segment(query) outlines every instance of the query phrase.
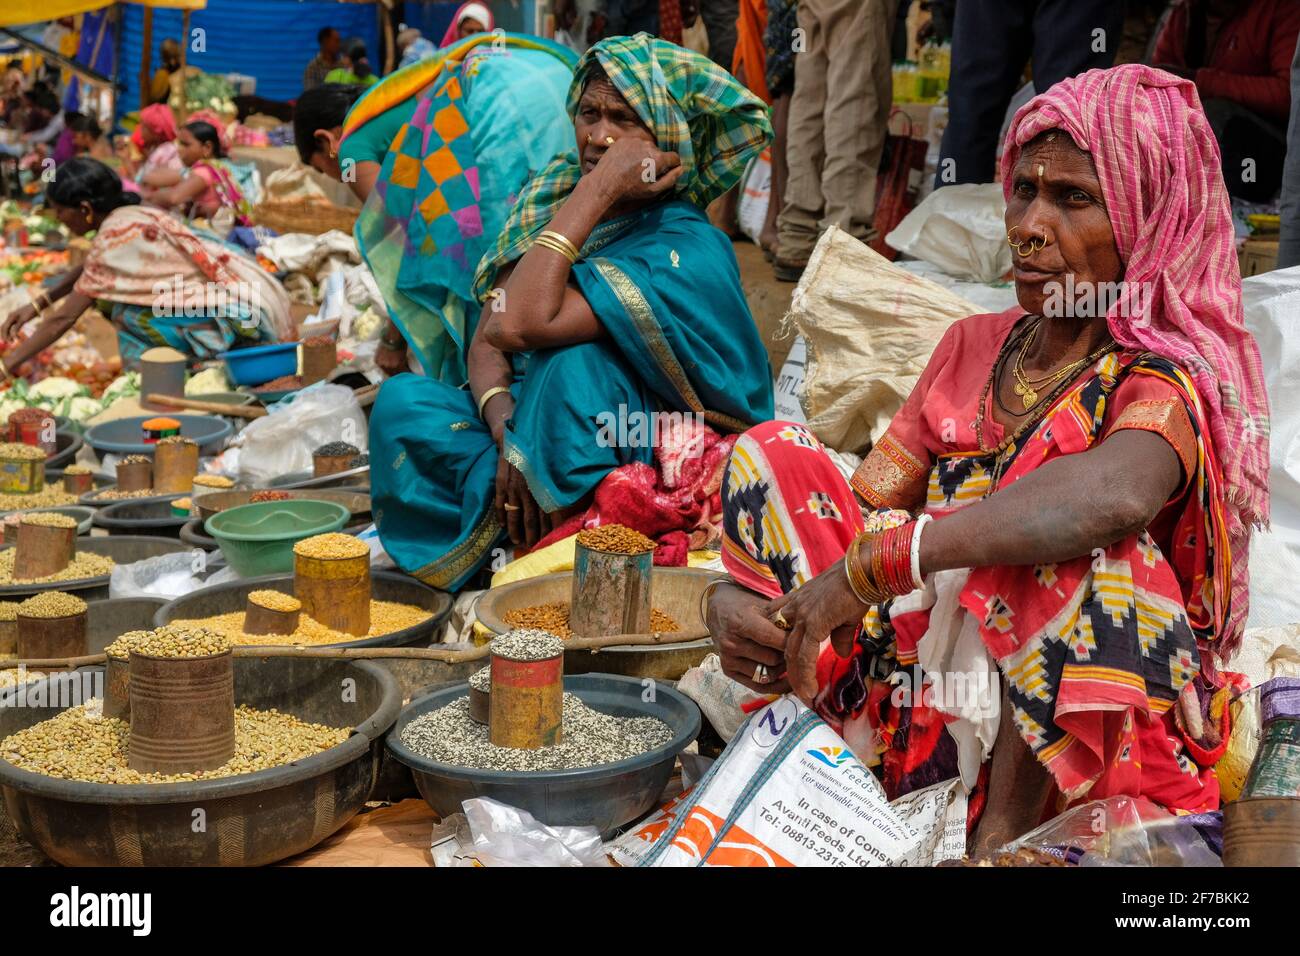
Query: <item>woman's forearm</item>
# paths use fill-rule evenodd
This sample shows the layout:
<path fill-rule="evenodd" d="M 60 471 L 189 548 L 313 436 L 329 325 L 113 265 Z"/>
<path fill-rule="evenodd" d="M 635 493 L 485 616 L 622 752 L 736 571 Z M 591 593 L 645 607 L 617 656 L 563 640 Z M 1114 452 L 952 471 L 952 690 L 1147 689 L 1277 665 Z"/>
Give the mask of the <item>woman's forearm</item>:
<path fill-rule="evenodd" d="M 559 314 L 564 303 L 571 266 L 564 256 L 542 246 L 533 246 L 518 260 L 508 279 L 499 285 L 502 292 L 499 308 L 484 312 L 485 320 L 481 325 L 489 339 L 501 343 L 526 339 L 529 331 L 543 327 Z M 583 177 L 553 218 L 548 228 L 559 233 L 580 249 L 614 203 L 594 178 Z"/>
<path fill-rule="evenodd" d="M 162 207 L 176 207 L 184 205 L 198 198 L 207 189 L 207 181 L 196 173 L 181 179 L 175 186 L 162 188 L 154 191 L 148 198 L 150 203 Z"/>
<path fill-rule="evenodd" d="M 78 318 L 92 302 L 89 298 L 79 293 L 74 292 L 66 297 L 54 311 L 48 314 L 31 335 L 14 346 L 3 358 L 5 368 L 12 374 L 16 369 L 62 337 L 75 323 Z"/>
<path fill-rule="evenodd" d="M 82 273 L 83 265 L 78 265 L 68 270 L 58 277 L 54 283 L 46 290 L 46 295 L 51 303 L 57 302 L 72 292 Z"/>
<path fill-rule="evenodd" d="M 1083 556 L 1145 528 L 1177 488 L 1182 468 L 1172 447 L 1160 437 L 1144 431 L 1125 430 L 1088 451 L 1050 461 L 986 499 L 967 506 L 928 525 L 921 538 L 921 570 L 925 573 L 954 568 L 1052 563 Z"/>

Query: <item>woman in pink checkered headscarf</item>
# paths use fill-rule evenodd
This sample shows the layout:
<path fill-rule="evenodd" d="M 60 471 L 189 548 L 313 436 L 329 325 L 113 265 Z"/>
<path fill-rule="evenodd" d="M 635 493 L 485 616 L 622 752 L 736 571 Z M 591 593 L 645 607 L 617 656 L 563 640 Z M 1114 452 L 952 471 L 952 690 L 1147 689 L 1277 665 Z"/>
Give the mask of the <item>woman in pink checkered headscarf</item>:
<path fill-rule="evenodd" d="M 723 481 L 724 562 L 738 587 L 717 589 L 709 599 L 708 622 L 727 674 L 761 693 L 793 689 L 833 724 L 865 764 L 877 763 L 891 798 L 958 775 L 969 791 L 974 851 L 988 851 L 1071 803 L 1124 794 L 1190 813 L 1220 804 L 1214 766 L 1227 745 L 1232 678 L 1221 667 L 1239 643 L 1246 614 L 1248 530 L 1267 518 L 1267 406 L 1256 345 L 1244 328 L 1231 218 L 1217 148 L 1192 83 L 1143 66 L 1124 66 L 1067 79 L 1025 105 L 1012 122 L 1002 168 L 1018 307 L 953 323 L 908 398 L 847 484 L 807 427 L 779 422 L 760 425 L 739 438 Z"/>

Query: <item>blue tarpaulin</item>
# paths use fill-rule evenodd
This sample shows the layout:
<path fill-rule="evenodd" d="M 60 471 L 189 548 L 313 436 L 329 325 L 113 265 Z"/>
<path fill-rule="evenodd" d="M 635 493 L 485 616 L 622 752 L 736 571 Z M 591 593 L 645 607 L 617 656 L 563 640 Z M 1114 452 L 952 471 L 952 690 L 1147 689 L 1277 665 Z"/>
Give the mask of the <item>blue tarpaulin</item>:
<path fill-rule="evenodd" d="M 381 69 L 376 8 L 374 4 L 330 2 L 326 0 L 221 0 L 191 14 L 191 44 L 187 52 L 187 64 L 210 74 L 237 73 L 257 77 L 256 95 L 273 100 L 292 100 L 301 93 L 303 70 L 318 50 L 317 33 L 323 26 L 335 26 L 345 40 L 356 37 L 365 41 L 374 69 Z M 127 88 L 119 101 L 119 112 L 131 112 L 139 108 L 139 73 L 142 60 L 143 8 L 133 5 L 121 6 L 124 16 L 121 79 Z M 182 16 L 179 11 L 156 9 L 153 14 L 151 69 L 156 70 L 161 63 L 160 45 L 168 37 L 181 40 Z M 206 50 L 195 51 L 193 34 L 197 29 Z"/>

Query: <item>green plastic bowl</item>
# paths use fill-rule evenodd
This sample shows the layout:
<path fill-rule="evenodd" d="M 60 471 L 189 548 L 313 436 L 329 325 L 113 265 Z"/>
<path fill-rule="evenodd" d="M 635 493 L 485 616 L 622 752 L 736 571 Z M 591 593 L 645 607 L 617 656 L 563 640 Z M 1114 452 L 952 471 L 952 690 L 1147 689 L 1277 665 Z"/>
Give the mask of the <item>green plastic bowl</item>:
<path fill-rule="evenodd" d="M 317 535 L 341 530 L 350 518 L 350 510 L 340 503 L 307 499 L 292 499 L 243 505 L 217 513 L 203 523 L 207 534 L 217 540 L 228 563 L 242 577 L 292 572 L 294 563 L 292 548 L 299 541 Z"/>

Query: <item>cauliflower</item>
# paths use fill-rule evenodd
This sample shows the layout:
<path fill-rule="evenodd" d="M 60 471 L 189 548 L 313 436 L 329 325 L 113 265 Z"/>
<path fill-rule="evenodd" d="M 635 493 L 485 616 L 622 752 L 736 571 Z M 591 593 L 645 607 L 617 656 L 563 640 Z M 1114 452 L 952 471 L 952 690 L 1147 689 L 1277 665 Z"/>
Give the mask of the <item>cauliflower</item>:
<path fill-rule="evenodd" d="M 140 384 L 140 377 L 138 372 L 129 372 L 120 376 L 108 385 L 103 394 L 102 399 L 103 405 L 106 406 L 121 398 L 134 396 L 139 394 Z"/>
<path fill-rule="evenodd" d="M 101 401 L 85 396 L 76 396 L 67 400 L 63 413 L 66 417 L 75 422 L 84 423 L 99 413 L 103 408 Z"/>
<path fill-rule="evenodd" d="M 57 376 L 51 376 L 31 386 L 28 393 L 31 398 L 38 403 L 42 404 L 81 395 L 88 395 L 88 390 L 74 380 Z"/>
<path fill-rule="evenodd" d="M 184 395 L 190 396 L 229 392 L 231 388 L 224 369 L 220 366 L 215 366 L 204 370 L 190 377 L 184 388 Z"/>
<path fill-rule="evenodd" d="M 375 312 L 373 308 L 368 308 L 353 319 L 352 328 L 352 335 L 359 340 L 364 341 L 380 337 L 384 326 L 384 319 Z"/>

